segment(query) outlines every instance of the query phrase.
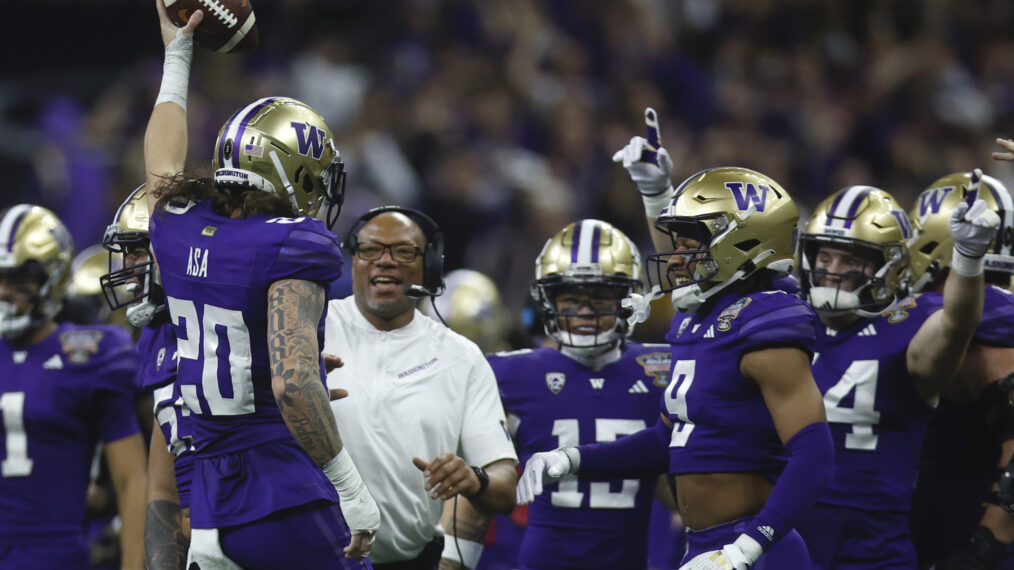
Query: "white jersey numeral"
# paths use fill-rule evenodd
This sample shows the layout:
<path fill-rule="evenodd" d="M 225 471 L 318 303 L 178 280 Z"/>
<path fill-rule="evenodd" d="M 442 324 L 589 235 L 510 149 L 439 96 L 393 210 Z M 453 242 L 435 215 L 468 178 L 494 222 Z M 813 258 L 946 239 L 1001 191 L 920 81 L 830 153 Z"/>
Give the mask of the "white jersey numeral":
<path fill-rule="evenodd" d="M 240 311 L 205 305 L 203 317 L 199 322 L 194 301 L 168 297 L 168 304 L 173 324 L 178 327 L 182 318 L 187 338 L 177 337 L 177 347 L 179 359 L 198 360 L 203 351 L 202 380 L 203 398 L 211 415 L 222 416 L 250 414 L 255 411 L 251 366 L 252 362 L 250 336 Z M 227 358 L 232 397 L 223 396 L 218 376 L 220 336 L 217 327 L 223 327 L 229 347 Z M 183 384 L 181 390 L 184 400 L 193 413 L 202 413 L 196 386 Z"/>
<path fill-rule="evenodd" d="M 593 508 L 612 509 L 634 509 L 636 496 L 641 482 L 636 479 L 623 479 L 620 491 L 614 493 L 609 490 L 610 482 L 594 482 L 590 484 L 589 506 Z M 621 436 L 634 433 L 646 427 L 644 420 L 596 418 L 595 422 L 596 430 L 596 441 L 601 443 L 614 441 Z M 550 501 L 553 506 L 563 508 L 580 508 L 585 494 L 579 491 L 579 477 L 570 474 L 559 481 L 558 490 L 551 493 Z M 556 419 L 553 424 L 552 435 L 557 436 L 560 448 L 580 445 L 579 424 L 577 419 Z"/>
<path fill-rule="evenodd" d="M 3 415 L 3 422 L 5 433 L 6 458 L 0 464 L 0 477 L 25 477 L 31 474 L 33 462 L 28 456 L 28 441 L 24 423 L 23 413 L 25 396 L 25 392 L 11 392 L 0 395 L 0 411 Z"/>
<path fill-rule="evenodd" d="M 874 409 L 878 377 L 879 360 L 859 360 L 852 362 L 839 381 L 825 393 L 824 400 L 828 422 L 837 423 L 847 423 L 852 425 L 852 433 L 846 434 L 845 449 L 868 450 L 876 450 L 878 437 L 873 431 L 873 426 L 879 424 L 880 413 Z M 843 407 L 838 404 L 853 390 L 855 393 L 852 407 Z"/>
<path fill-rule="evenodd" d="M 696 360 L 679 360 L 674 363 L 671 376 L 671 380 L 664 394 L 664 399 L 667 411 L 678 419 L 680 423 L 673 426 L 670 447 L 685 447 L 695 427 L 694 423 L 689 417 L 688 413 L 687 394 L 694 382 L 696 364 Z"/>

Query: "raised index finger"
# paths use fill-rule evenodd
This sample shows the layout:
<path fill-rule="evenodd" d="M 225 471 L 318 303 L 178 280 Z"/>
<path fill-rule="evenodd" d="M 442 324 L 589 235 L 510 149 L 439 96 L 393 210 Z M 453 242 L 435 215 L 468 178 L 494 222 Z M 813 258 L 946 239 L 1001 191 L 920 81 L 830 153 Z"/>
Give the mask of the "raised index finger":
<path fill-rule="evenodd" d="M 656 111 L 649 106 L 645 111 L 646 139 L 648 144 L 646 148 L 642 149 L 642 153 L 640 159 L 641 162 L 647 162 L 657 165 L 657 150 L 661 144 L 660 129 Z"/>

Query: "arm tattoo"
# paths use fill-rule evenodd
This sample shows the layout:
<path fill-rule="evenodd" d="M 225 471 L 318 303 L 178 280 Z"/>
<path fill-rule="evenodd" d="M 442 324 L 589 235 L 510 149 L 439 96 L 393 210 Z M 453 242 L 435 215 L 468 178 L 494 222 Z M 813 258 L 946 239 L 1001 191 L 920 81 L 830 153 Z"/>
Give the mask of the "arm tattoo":
<path fill-rule="evenodd" d="M 318 465 L 323 465 L 337 454 L 342 445 L 330 405 L 327 389 L 320 380 L 320 357 L 316 334 L 318 324 L 324 309 L 325 298 L 322 287 L 312 282 L 300 280 L 283 280 L 273 284 L 270 288 L 268 310 L 268 331 L 269 353 L 274 385 L 280 384 L 284 387 L 280 395 L 276 391 L 276 401 L 283 418 L 299 444 Z"/>
<path fill-rule="evenodd" d="M 150 570 L 183 570 L 186 564 L 189 541 L 182 531 L 182 517 L 180 504 L 158 499 L 147 504 L 144 532 L 144 540 L 146 564 Z"/>

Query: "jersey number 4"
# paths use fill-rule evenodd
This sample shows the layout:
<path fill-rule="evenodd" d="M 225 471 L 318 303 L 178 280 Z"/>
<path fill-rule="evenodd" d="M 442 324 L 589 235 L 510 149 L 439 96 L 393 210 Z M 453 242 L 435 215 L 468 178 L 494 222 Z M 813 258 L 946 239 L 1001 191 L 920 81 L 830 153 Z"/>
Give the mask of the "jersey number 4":
<path fill-rule="evenodd" d="M 640 483 L 637 479 L 625 479 L 619 492 L 610 492 L 610 482 L 590 482 L 589 507 L 605 509 L 634 509 L 636 496 Z M 634 433 L 645 428 L 644 420 L 596 418 L 595 422 L 596 434 L 596 442 L 608 442 L 616 440 L 620 436 Z M 551 493 L 550 499 L 553 506 L 564 508 L 581 508 L 584 494 L 579 491 L 579 479 L 575 476 L 571 475 L 559 480 L 558 490 Z M 578 419 L 558 419 L 554 421 L 552 434 L 558 438 L 560 447 L 570 447 L 579 445 L 579 426 Z"/>
<path fill-rule="evenodd" d="M 875 451 L 879 437 L 875 434 L 872 427 L 880 422 L 880 413 L 874 409 L 878 378 L 879 360 L 858 360 L 851 363 L 838 382 L 824 393 L 824 402 L 828 422 L 852 424 L 852 431 L 845 436 L 845 449 Z M 841 401 L 854 391 L 853 403 L 851 407 L 841 406 Z"/>

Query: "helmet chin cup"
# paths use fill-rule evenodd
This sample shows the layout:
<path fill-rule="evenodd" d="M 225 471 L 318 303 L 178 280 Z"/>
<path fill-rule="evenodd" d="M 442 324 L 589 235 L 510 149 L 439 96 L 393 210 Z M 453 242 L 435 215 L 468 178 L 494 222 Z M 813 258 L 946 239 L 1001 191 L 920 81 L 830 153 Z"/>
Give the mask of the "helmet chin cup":
<path fill-rule="evenodd" d="M 859 295 L 855 292 L 851 291 L 844 291 L 837 287 L 825 287 L 822 286 L 809 288 L 808 301 L 815 311 L 825 314 L 842 314 L 852 312 L 859 307 L 860 303 Z"/>
<path fill-rule="evenodd" d="M 7 340 L 18 338 L 28 331 L 32 324 L 32 320 L 29 314 L 18 315 L 13 304 L 5 301 L 0 301 L 0 337 Z"/>
<path fill-rule="evenodd" d="M 126 310 L 126 316 L 131 325 L 139 328 L 148 325 L 154 317 L 160 307 L 158 307 L 146 301 L 142 301 L 133 305 L 128 306 Z"/>
<path fill-rule="evenodd" d="M 707 297 L 700 287 L 698 283 L 690 285 L 674 289 L 671 293 L 671 302 L 673 306 L 678 312 L 689 313 L 694 313 L 703 304 Z"/>

